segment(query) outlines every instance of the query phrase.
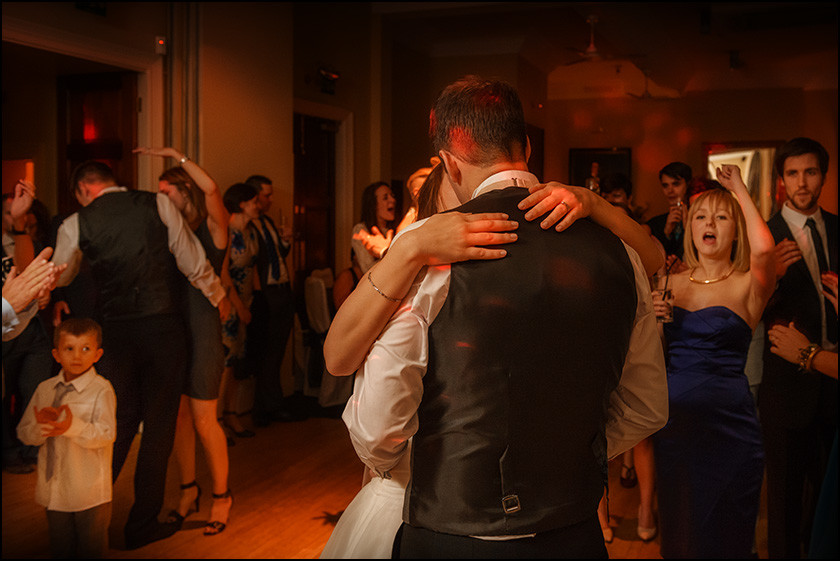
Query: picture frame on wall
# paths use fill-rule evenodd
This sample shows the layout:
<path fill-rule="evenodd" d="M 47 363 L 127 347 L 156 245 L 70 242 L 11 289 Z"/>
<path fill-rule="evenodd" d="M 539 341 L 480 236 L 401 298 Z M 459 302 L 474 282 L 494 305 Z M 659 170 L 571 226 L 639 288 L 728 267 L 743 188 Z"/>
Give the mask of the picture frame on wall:
<path fill-rule="evenodd" d="M 571 185 L 582 186 L 598 191 L 598 186 L 600 178 L 612 173 L 624 173 L 628 178 L 632 178 L 631 171 L 631 148 L 571 148 L 569 155 L 569 181 Z"/>

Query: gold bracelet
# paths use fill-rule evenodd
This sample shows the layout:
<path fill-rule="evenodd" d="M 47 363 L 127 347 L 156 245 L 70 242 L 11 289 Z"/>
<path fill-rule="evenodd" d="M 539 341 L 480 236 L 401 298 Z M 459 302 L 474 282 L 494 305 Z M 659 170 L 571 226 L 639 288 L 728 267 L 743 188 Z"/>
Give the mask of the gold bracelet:
<path fill-rule="evenodd" d="M 382 296 L 388 300 L 392 302 L 400 302 L 400 299 L 393 298 L 387 295 L 378 288 L 373 281 L 371 276 L 371 272 L 369 270 L 367 278 L 372 287 Z"/>
<path fill-rule="evenodd" d="M 815 355 L 822 349 L 819 345 L 812 343 L 799 350 L 799 368 L 800 372 L 807 372 L 811 371 L 811 366 Z"/>
<path fill-rule="evenodd" d="M 806 370 L 810 372 L 814 372 L 813 367 L 812 369 L 813 362 L 817 354 L 823 350 L 819 345 L 814 345 L 814 348 L 810 354 L 806 362 Z"/>

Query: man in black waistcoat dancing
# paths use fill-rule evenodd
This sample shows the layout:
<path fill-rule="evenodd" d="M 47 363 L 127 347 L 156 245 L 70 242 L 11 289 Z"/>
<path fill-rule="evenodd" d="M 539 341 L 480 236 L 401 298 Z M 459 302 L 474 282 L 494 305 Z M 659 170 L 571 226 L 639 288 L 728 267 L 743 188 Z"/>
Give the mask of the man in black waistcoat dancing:
<path fill-rule="evenodd" d="M 180 395 L 184 387 L 188 357 L 187 339 L 179 299 L 185 297 L 183 275 L 223 312 L 231 306 L 220 281 L 207 260 L 202 246 L 166 195 L 143 191 L 132 191 L 118 185 L 110 167 L 99 162 L 89 161 L 79 165 L 73 173 L 71 184 L 83 208 L 66 219 L 58 230 L 54 261 L 59 264 L 68 263 L 68 268 L 59 280 L 60 287 L 69 284 L 77 274 L 82 255 L 88 260 L 97 289 L 97 313 L 103 328 L 103 357 L 96 369 L 113 384 L 117 399 L 117 430 L 113 461 L 113 480 L 119 475 L 141 421 L 143 426 L 134 479 L 135 499 L 125 527 L 125 544 L 130 550 L 170 536 L 178 530 L 178 525 L 160 523 L 157 517 L 163 505 L 167 464 L 173 445 Z"/>
<path fill-rule="evenodd" d="M 518 241 L 507 246 L 507 257 L 492 261 L 472 261 L 424 269 L 368 356 L 344 415 L 357 453 L 379 476 L 389 477 L 411 439 L 411 478 L 407 486 L 402 525 L 393 548 L 400 557 L 460 558 L 607 557 L 597 514 L 597 507 L 607 481 L 607 461 L 662 427 L 668 418 L 664 361 L 646 275 L 638 255 L 609 231 L 584 218 L 561 233 L 547 232 L 525 220 L 517 205 L 539 181 L 527 169 L 528 145 L 522 106 L 512 86 L 469 76 L 444 89 L 432 112 L 432 137 L 463 212 L 503 212 L 519 222 Z"/>

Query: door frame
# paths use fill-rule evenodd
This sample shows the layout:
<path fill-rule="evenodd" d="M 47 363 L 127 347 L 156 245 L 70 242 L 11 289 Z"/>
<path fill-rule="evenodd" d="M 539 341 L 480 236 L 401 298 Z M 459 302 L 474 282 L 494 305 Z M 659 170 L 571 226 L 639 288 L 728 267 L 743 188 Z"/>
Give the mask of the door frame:
<path fill-rule="evenodd" d="M 353 156 L 353 113 L 345 109 L 306 100 L 294 98 L 293 112 L 309 116 L 333 120 L 339 124 L 336 135 L 335 190 L 334 218 L 335 222 L 335 253 L 334 274 L 350 266 L 351 234 L 353 226 L 354 163 Z"/>
<path fill-rule="evenodd" d="M 164 146 L 164 70 L 163 57 L 154 53 L 152 46 L 147 52 L 122 45 L 112 43 L 93 37 L 57 29 L 17 18 L 3 16 L 2 21 L 2 41 L 110 65 L 138 73 L 137 90 L 139 109 L 137 123 L 137 140 L 139 146 Z M 157 191 L 157 177 L 164 171 L 164 160 L 159 158 L 142 158 L 138 160 L 135 184 L 140 189 Z"/>

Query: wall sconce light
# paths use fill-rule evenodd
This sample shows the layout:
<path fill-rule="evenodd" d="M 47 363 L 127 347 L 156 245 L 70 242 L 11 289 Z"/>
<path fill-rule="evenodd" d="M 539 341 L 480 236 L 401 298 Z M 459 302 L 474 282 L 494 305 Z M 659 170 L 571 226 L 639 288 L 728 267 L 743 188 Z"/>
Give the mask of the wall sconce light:
<path fill-rule="evenodd" d="M 335 87 L 336 83 L 340 77 L 340 73 L 325 67 L 320 67 L 318 70 L 320 86 L 321 92 L 326 94 L 333 95 L 335 94 Z"/>

